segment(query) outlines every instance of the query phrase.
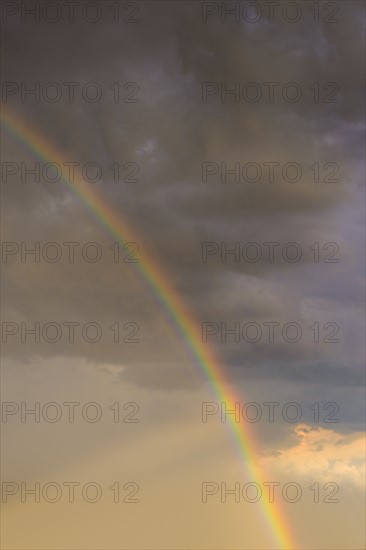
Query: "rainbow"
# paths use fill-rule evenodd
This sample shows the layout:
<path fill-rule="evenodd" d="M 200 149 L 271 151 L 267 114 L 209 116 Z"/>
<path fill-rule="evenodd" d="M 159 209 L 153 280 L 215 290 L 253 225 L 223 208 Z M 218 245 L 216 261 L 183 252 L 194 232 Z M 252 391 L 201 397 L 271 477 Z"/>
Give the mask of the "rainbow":
<path fill-rule="evenodd" d="M 218 400 L 227 404 L 227 410 L 235 409 L 235 402 L 241 402 L 224 376 L 224 371 L 212 349 L 201 342 L 201 328 L 187 309 L 186 305 L 172 286 L 166 276 L 148 252 L 144 250 L 139 252 L 139 263 L 133 264 L 158 298 L 162 306 L 172 320 L 179 334 L 183 336 L 191 353 L 210 383 Z M 73 182 L 62 176 L 63 183 L 72 190 L 90 210 L 98 220 L 121 245 L 131 242 L 142 242 L 131 225 L 112 209 L 110 205 L 75 171 Z M 48 140 L 10 111 L 8 107 L 2 109 L 1 124 L 7 131 L 37 157 L 46 162 L 55 162 L 61 165 L 66 161 L 61 154 Z M 297 547 L 287 520 L 279 503 L 270 503 L 265 492 L 263 492 L 260 509 L 263 515 L 264 522 L 276 545 L 281 550 L 293 550 Z M 232 415 L 229 415 L 228 425 L 239 449 L 247 471 L 251 475 L 250 480 L 262 485 L 264 481 L 263 474 L 257 465 L 258 447 L 250 426 L 235 422 Z"/>

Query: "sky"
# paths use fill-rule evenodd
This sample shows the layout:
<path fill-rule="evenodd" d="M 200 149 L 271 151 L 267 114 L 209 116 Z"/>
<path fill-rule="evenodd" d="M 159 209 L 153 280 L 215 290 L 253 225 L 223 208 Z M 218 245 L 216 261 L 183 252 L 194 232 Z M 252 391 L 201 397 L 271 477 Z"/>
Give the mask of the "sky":
<path fill-rule="evenodd" d="M 365 548 L 364 238 L 365 4 L 359 1 L 315 2 L 215 2 L 153 0 L 138 2 L 24 2 L 2 3 L 2 174 L 1 178 L 2 362 L 2 547 L 7 549 L 260 550 L 345 550 Z M 82 180 L 128 229 L 128 238 L 118 244 L 118 238 L 77 192 L 71 180 Z M 187 330 L 182 330 L 183 310 L 188 313 L 191 331 L 202 353 L 215 356 L 227 389 L 223 399 L 193 352 Z M 243 455 L 233 425 L 245 432 L 254 452 Z M 149 256 L 167 283 L 160 287 L 144 264 Z M 31 148 L 38 139 L 58 155 L 42 157 Z M 273 502 L 265 506 L 268 483 L 275 484 Z M 262 476 L 253 479 L 251 464 Z M 27 127 L 30 139 L 18 134 Z M 174 302 L 163 292 L 169 286 Z"/>

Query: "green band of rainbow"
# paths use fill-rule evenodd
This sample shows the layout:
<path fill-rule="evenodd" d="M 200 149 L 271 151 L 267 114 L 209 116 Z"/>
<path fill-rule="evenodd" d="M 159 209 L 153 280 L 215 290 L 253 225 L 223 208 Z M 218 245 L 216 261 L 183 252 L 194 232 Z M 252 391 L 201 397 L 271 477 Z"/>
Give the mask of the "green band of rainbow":
<path fill-rule="evenodd" d="M 210 382 L 218 399 L 226 404 L 228 410 L 235 409 L 235 403 L 240 401 L 225 378 L 223 369 L 210 346 L 202 344 L 200 327 L 187 309 L 185 304 L 172 286 L 166 276 L 148 252 L 144 250 L 139 252 L 139 263 L 134 264 L 143 278 L 149 285 L 173 321 L 179 333 L 185 340 L 200 368 Z M 72 182 L 63 176 L 62 180 L 81 200 L 92 212 L 98 220 L 121 245 L 134 241 L 141 242 L 135 230 L 118 214 L 106 202 L 75 170 L 75 176 Z M 61 165 L 66 161 L 58 151 L 37 131 L 26 124 L 7 108 L 2 108 L 1 121 L 3 127 L 37 157 L 47 162 L 55 162 Z M 296 548 L 289 524 L 279 503 L 271 503 L 263 491 L 260 508 L 264 516 L 265 525 L 269 530 L 277 547 L 281 550 L 292 550 Z M 254 481 L 262 485 L 265 480 L 257 464 L 257 446 L 254 435 L 249 424 L 237 423 L 230 414 L 228 424 L 239 448 L 247 472 L 251 476 L 250 481 Z"/>

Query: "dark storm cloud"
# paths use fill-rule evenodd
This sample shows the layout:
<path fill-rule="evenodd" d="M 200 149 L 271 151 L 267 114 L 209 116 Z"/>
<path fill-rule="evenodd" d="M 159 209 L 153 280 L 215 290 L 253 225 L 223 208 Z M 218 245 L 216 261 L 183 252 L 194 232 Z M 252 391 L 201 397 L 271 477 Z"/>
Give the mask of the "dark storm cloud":
<path fill-rule="evenodd" d="M 101 24 L 7 25 L 3 40 L 4 80 L 19 82 L 99 82 L 105 92 L 101 101 L 92 105 L 84 101 L 48 103 L 20 102 L 16 96 L 8 103 L 64 153 L 65 160 L 96 161 L 108 168 L 114 161 L 140 163 L 140 182 L 132 184 L 114 184 L 109 170 L 103 184 L 92 184 L 142 234 L 143 244 L 162 266 L 170 280 L 198 319 L 244 320 L 301 319 L 302 302 L 327 292 L 331 278 L 338 275 L 332 313 L 342 304 L 350 286 L 358 285 L 358 274 L 337 264 L 331 272 L 319 269 L 306 258 L 300 266 L 280 259 L 274 263 L 222 262 L 219 254 L 202 265 L 201 248 L 203 241 L 247 242 L 296 241 L 306 248 L 315 242 L 340 241 L 347 266 L 351 264 L 360 239 L 356 227 L 344 221 L 345 210 L 357 216 L 361 180 L 362 145 L 363 81 L 360 48 L 363 6 L 357 2 L 341 3 L 342 18 L 339 24 L 315 24 L 307 19 L 295 24 L 263 21 L 257 25 L 201 23 L 199 3 L 187 2 L 141 2 L 141 23 L 133 25 Z M 59 319 L 98 320 L 105 326 L 117 319 L 124 323 L 134 317 L 144 325 L 145 339 L 136 351 L 119 349 L 110 345 L 89 346 L 82 341 L 73 346 L 31 346 L 32 356 L 81 355 L 96 363 L 114 363 L 129 367 L 121 376 L 141 385 L 175 387 L 188 382 L 182 365 L 187 361 L 186 351 L 175 335 L 168 335 L 155 302 L 135 280 L 133 273 L 106 260 L 93 267 L 84 264 L 22 264 L 18 261 L 9 265 L 4 318 L 46 322 Z M 98 241 L 109 247 L 104 231 L 69 190 L 58 184 L 23 184 L 15 180 L 2 185 L 8 213 L 3 214 L 7 241 Z M 284 182 L 280 173 L 272 183 L 201 181 L 202 163 L 263 163 L 271 161 L 300 163 L 305 174 L 299 183 Z M 294 81 L 300 84 L 304 96 L 296 103 L 285 102 L 280 94 L 274 103 L 220 102 L 217 94 L 202 104 L 202 82 L 226 83 L 230 89 L 236 82 L 278 82 L 282 85 Z M 303 341 L 290 352 L 287 345 L 247 347 L 241 357 L 250 365 L 255 365 L 261 378 L 271 356 L 284 379 L 304 381 L 300 362 L 314 357 L 315 350 Z M 131 81 L 139 83 L 139 104 L 114 103 L 109 85 Z M 339 103 L 314 103 L 309 86 L 315 82 L 339 84 Z M 309 165 L 333 162 L 339 166 L 339 183 L 313 183 Z M 5 140 L 6 160 L 31 163 L 35 160 L 9 138 Z M 223 352 L 228 366 L 237 364 L 237 350 Z M 330 367 L 318 369 L 318 377 L 328 384 Z M 20 346 L 10 352 L 25 360 L 29 350 Z M 356 331 L 361 313 L 352 314 L 348 312 Z M 341 367 L 333 383 L 343 384 L 344 372 Z M 299 367 L 292 369 L 288 365 L 299 360 Z M 347 288 L 341 279 L 347 270 Z M 183 351 L 177 360 L 176 349 Z"/>

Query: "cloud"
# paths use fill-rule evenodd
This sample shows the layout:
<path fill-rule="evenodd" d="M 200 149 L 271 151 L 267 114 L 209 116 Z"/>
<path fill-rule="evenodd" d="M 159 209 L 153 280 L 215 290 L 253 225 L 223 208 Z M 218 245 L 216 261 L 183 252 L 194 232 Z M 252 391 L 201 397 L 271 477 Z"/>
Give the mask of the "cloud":
<path fill-rule="evenodd" d="M 287 448 L 276 451 L 270 456 L 265 457 L 262 461 L 264 466 L 269 468 L 273 471 L 284 471 L 290 478 L 291 475 L 323 482 L 335 482 L 344 488 L 350 485 L 360 489 L 364 489 L 365 471 L 365 437 L 360 431 L 344 435 L 332 429 L 328 429 L 318 426 L 314 426 L 304 423 L 296 426 L 293 431 L 295 443 Z"/>
<path fill-rule="evenodd" d="M 349 2 L 341 25 L 316 25 L 307 18 L 292 26 L 280 19 L 272 23 L 265 19 L 255 25 L 221 24 L 219 19 L 203 25 L 200 5 L 192 3 L 141 2 L 141 24 L 120 26 L 107 22 L 96 26 L 83 23 L 48 25 L 16 25 L 14 17 L 4 31 L 4 80 L 19 82 L 100 82 L 105 93 L 99 103 L 61 101 L 54 103 L 20 101 L 18 96 L 10 98 L 10 107 L 42 133 L 70 161 L 98 161 L 103 167 L 104 181 L 93 185 L 113 209 L 142 236 L 138 246 L 149 251 L 197 320 L 218 319 L 225 321 L 303 320 L 303 303 L 331 294 L 331 316 L 341 309 L 347 316 L 347 341 L 342 348 L 312 347 L 302 342 L 290 349 L 288 345 L 219 348 L 227 370 L 241 362 L 256 367 L 260 379 L 264 368 L 270 378 L 274 363 L 284 379 L 291 379 L 309 360 L 326 365 L 337 359 L 342 370 L 352 347 L 358 368 L 360 313 L 357 309 L 361 267 L 357 257 L 362 238 L 360 230 L 362 195 L 362 73 L 360 69 L 359 40 L 362 26 L 359 3 Z M 174 388 L 188 381 L 180 359 L 175 358 L 181 336 L 171 338 L 157 302 L 129 269 L 118 268 L 106 256 L 100 264 L 23 264 L 17 260 L 2 267 L 8 296 L 4 304 L 4 317 L 29 321 L 66 320 L 111 322 L 136 320 L 144 326 L 145 341 L 139 347 L 140 355 L 125 348 L 123 355 L 113 346 L 39 346 L 10 348 L 17 358 L 60 356 L 86 356 L 93 364 L 123 363 L 126 375 L 135 383 Z M 7 241 L 98 241 L 107 249 L 112 239 L 79 199 L 64 186 L 47 182 L 23 184 L 16 178 L 2 186 L 7 208 L 3 215 Z M 297 241 L 305 250 L 300 264 L 290 264 L 280 256 L 273 262 L 222 261 L 219 253 L 203 265 L 200 250 L 204 241 L 225 242 L 229 248 L 236 242 Z M 202 82 L 250 83 L 299 81 L 304 95 L 298 103 L 285 102 L 280 94 L 274 103 L 221 102 L 218 95 L 202 104 Z M 226 164 L 257 162 L 265 174 L 265 162 L 299 162 L 304 174 L 298 183 L 285 182 L 280 169 L 272 183 L 201 181 L 202 162 Z M 338 265 L 314 265 L 309 248 L 316 241 L 320 247 L 331 240 L 339 244 L 341 259 Z M 338 82 L 341 91 L 339 104 L 314 103 L 309 87 L 313 83 Z M 139 104 L 115 103 L 108 87 L 115 82 L 135 81 L 139 86 Z M 115 162 L 139 162 L 140 182 L 114 184 L 110 167 Z M 6 134 L 4 144 L 7 161 L 34 163 L 35 158 Z M 311 167 L 318 161 L 323 177 L 325 164 L 335 162 L 339 168 L 339 183 L 314 183 Z M 323 380 L 329 384 L 327 367 Z M 43 63 L 34 62 L 39 55 Z"/>

